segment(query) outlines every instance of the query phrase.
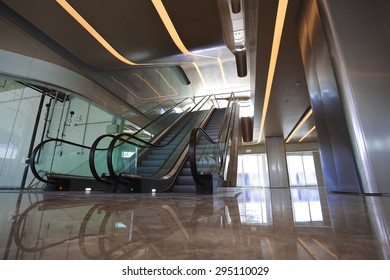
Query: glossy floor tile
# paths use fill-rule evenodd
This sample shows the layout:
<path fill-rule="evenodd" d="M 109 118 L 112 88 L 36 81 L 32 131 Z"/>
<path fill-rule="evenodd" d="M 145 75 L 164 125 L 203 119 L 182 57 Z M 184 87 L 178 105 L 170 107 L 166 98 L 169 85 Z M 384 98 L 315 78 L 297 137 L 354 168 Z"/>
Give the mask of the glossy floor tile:
<path fill-rule="evenodd" d="M 4 259 L 74 259 L 264 259 L 273 260 L 304 259 L 323 259 L 327 260 L 346 259 L 390 259 L 390 197 L 366 196 L 327 193 L 324 188 L 301 188 L 281 189 L 255 188 L 221 188 L 213 195 L 169 194 L 131 194 L 24 192 L 0 191 L 0 253 Z"/>

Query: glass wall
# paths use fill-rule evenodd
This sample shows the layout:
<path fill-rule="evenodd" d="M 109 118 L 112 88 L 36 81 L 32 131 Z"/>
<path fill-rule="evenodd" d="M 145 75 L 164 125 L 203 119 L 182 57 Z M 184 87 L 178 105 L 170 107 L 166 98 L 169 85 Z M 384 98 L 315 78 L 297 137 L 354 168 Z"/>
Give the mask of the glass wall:
<path fill-rule="evenodd" d="M 34 141 L 33 147 L 45 140 L 51 138 L 58 138 L 86 146 L 91 146 L 95 139 L 102 134 L 110 133 L 114 134 L 122 132 L 126 128 L 135 127 L 132 123 L 114 115 L 75 94 L 67 94 L 53 90 L 45 89 L 41 87 L 29 86 L 0 75 L 0 189 L 20 189 L 25 175 L 25 186 L 27 188 L 40 186 L 31 172 L 25 174 L 26 164 L 33 135 L 34 127 L 39 114 L 38 124 Z M 70 168 L 81 166 L 88 168 L 87 162 L 89 153 L 82 148 L 69 145 L 56 144 L 46 148 L 38 157 L 38 161 L 45 161 L 53 166 L 53 159 L 61 156 L 61 164 Z M 39 109 L 42 97 L 43 99 L 42 108 Z"/>
<path fill-rule="evenodd" d="M 20 188 L 25 168 L 25 163 L 30 145 L 33 130 L 36 118 L 41 97 L 40 93 L 34 90 L 12 80 L 0 76 L 0 188 Z"/>

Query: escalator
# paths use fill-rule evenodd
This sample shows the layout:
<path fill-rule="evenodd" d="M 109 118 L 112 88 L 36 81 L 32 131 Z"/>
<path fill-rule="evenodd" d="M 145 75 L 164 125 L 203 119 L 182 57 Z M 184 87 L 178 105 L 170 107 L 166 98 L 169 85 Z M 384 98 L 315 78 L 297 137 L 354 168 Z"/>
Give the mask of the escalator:
<path fill-rule="evenodd" d="M 172 192 L 189 193 L 196 193 L 196 183 L 192 175 L 189 156 L 187 158 L 184 165 L 181 169 L 178 176 L 175 181 L 174 185 L 173 185 L 171 190 Z M 219 135 L 223 122 L 225 116 L 226 108 L 220 109 L 215 109 L 212 115 L 204 129 L 208 136 L 215 142 L 217 142 Z M 199 149 L 205 149 L 207 145 L 207 140 L 204 138 L 200 138 L 197 144 Z"/>
<path fill-rule="evenodd" d="M 204 126 L 212 113 L 213 105 L 213 99 L 210 97 L 205 97 L 192 109 L 184 116 L 174 124 L 173 128 L 162 134 L 162 136 L 152 143 L 143 142 L 133 135 L 125 134 L 120 134 L 114 137 L 109 145 L 107 156 L 107 172 L 92 172 L 100 177 L 95 177 L 98 181 L 107 183 L 106 192 L 160 192 L 169 190 L 173 183 L 180 169 L 188 154 L 188 145 L 192 128 L 200 126 Z M 133 154 L 130 158 L 125 159 L 119 156 L 125 154 Z M 91 166 L 97 161 L 93 158 Z"/>
<path fill-rule="evenodd" d="M 225 178 L 224 174 L 227 170 L 228 155 L 230 146 L 229 142 L 232 133 L 235 114 L 236 102 L 233 95 L 226 108 L 220 109 L 214 106 L 193 110 L 180 120 L 173 129 L 168 132 L 160 139 L 154 143 L 140 143 L 131 135 L 118 135 L 110 142 L 107 160 L 107 172 L 97 179 L 108 183 L 106 192 L 163 192 L 167 191 L 174 192 L 189 192 L 201 194 L 213 194 L 213 187 L 220 185 Z M 133 151 L 133 155 L 129 160 L 121 161 L 115 161 L 119 155 Z"/>
<path fill-rule="evenodd" d="M 102 135 L 95 140 L 92 146 L 85 146 L 59 139 L 47 139 L 36 147 L 30 160 L 31 169 L 36 178 L 46 183 L 45 190 L 74 191 L 82 191 L 86 190 L 112 192 L 179 192 L 212 193 L 213 184 L 213 174 L 222 177 L 227 156 L 229 131 L 231 131 L 232 105 L 219 109 L 215 96 L 208 96 L 189 106 L 187 101 L 165 113 L 135 133 L 106 134 Z"/>
<path fill-rule="evenodd" d="M 83 145 L 57 138 L 48 138 L 36 146 L 28 162 L 31 168 L 32 173 L 37 179 L 45 184 L 44 190 L 71 191 L 82 191 L 86 190 L 101 191 L 105 190 L 106 186 L 106 182 L 97 181 L 91 171 L 90 164 L 91 146 Z M 182 117 L 184 113 L 194 107 L 197 104 L 191 98 L 187 98 L 179 102 L 169 109 L 165 109 L 165 113 L 158 117 L 135 133 L 142 141 L 152 141 L 157 138 L 171 124 Z M 96 168 L 107 160 L 107 147 L 100 147 L 95 148 L 94 159 L 98 164 Z M 97 138 L 101 139 L 111 139 L 116 136 L 112 134 L 106 134 Z M 100 144 L 105 143 L 102 140 Z"/>

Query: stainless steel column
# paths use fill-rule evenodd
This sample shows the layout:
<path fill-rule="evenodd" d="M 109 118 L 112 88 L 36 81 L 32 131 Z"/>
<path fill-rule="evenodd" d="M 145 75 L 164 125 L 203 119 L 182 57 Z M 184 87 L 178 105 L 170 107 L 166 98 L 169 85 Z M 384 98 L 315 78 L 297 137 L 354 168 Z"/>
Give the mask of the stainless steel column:
<path fill-rule="evenodd" d="M 364 193 L 390 193 L 389 176 L 388 172 L 390 164 L 390 48 L 390 2 L 386 0 L 317 0 L 320 16 L 324 27 L 324 31 L 341 97 L 349 131 L 352 140 L 357 163 L 362 180 L 363 189 Z"/>
<path fill-rule="evenodd" d="M 335 77 L 330 57 L 332 55 L 329 51 L 324 33 L 316 0 L 307 0 L 303 2 L 300 18 L 298 19 L 299 39 L 304 66 L 316 125 L 322 163 L 325 185 L 329 191 L 350 192 L 361 192 L 360 183 L 349 133 L 346 122 L 345 112 L 343 108 L 341 97 Z"/>
<path fill-rule="evenodd" d="M 270 188 L 277 187 L 282 187 L 286 188 L 289 187 L 289 181 L 288 176 L 286 155 L 284 143 L 284 137 L 266 137 L 265 139 L 267 160 L 268 164 L 268 168 L 270 184 Z"/>

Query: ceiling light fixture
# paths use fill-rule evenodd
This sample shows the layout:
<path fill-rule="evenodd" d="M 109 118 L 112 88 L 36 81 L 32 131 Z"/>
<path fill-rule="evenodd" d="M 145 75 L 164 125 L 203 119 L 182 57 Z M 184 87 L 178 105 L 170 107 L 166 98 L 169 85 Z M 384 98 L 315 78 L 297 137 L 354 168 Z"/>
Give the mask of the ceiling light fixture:
<path fill-rule="evenodd" d="M 278 54 L 281 40 L 284 23 L 285 18 L 288 4 L 288 0 L 279 0 L 276 20 L 272 47 L 269 67 L 267 80 L 264 101 L 261 119 L 259 134 L 258 142 L 261 142 L 262 137 L 263 133 L 266 116 L 268 108 L 271 91 L 274 76 Z"/>
<path fill-rule="evenodd" d="M 91 35 L 109 52 L 115 57 L 119 60 L 129 65 L 141 65 L 127 59 L 120 54 L 101 36 L 83 17 L 65 0 L 56 0 L 57 3 L 66 11 Z"/>
<path fill-rule="evenodd" d="M 220 58 L 191 53 L 185 46 L 177 32 L 172 22 L 172 21 L 167 12 L 164 5 L 163 6 L 162 0 L 151 0 L 164 25 L 166 28 L 171 38 L 175 44 L 178 48 L 183 54 L 193 56 L 205 58 L 217 60 L 217 61 L 219 65 L 223 81 L 226 85 L 226 80 L 222 63 Z M 199 69 L 196 65 L 196 70 L 197 70 L 198 74 L 200 73 Z M 202 79 L 204 86 L 205 84 L 202 76 L 201 81 Z"/>
<path fill-rule="evenodd" d="M 169 34 L 176 45 L 183 54 L 189 55 L 190 53 L 181 40 L 170 18 L 161 0 L 152 0 L 152 2 L 159 15 L 165 26 Z"/>
<path fill-rule="evenodd" d="M 302 126 L 312 114 L 313 112 L 313 111 L 311 108 L 301 120 L 295 128 L 291 133 L 287 140 L 286 141 L 287 144 L 292 138 L 295 134 Z"/>
<path fill-rule="evenodd" d="M 310 133 L 314 131 L 316 127 L 314 126 L 297 142 L 302 142 Z"/>

